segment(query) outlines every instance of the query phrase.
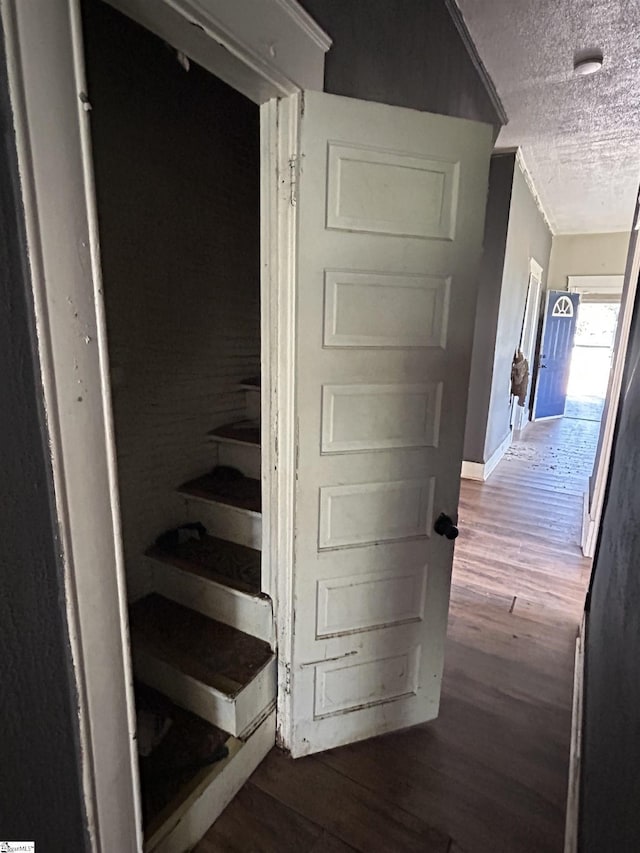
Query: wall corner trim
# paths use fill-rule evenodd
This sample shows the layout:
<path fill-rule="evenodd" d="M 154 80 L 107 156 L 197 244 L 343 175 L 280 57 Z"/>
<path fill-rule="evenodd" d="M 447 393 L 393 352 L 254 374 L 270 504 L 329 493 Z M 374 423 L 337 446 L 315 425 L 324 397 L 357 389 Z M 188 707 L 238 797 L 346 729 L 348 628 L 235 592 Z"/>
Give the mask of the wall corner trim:
<path fill-rule="evenodd" d="M 477 48 L 468 29 L 461 11 L 455 0 L 445 0 L 445 5 L 450 15 L 471 60 L 484 86 L 488 96 L 502 124 L 506 125 L 509 121 L 508 116 L 492 79 L 478 52 Z"/>
<path fill-rule="evenodd" d="M 483 463 L 463 460 L 462 464 L 461 475 L 462 479 L 469 479 L 483 482 L 487 480 L 502 458 L 512 443 L 513 433 L 510 429 L 508 434 L 487 461 Z"/>
<path fill-rule="evenodd" d="M 578 853 L 578 834 L 581 766 L 582 736 L 584 705 L 584 666 L 586 614 L 583 614 L 576 643 L 574 667 L 574 678 L 571 731 L 569 776 L 567 798 L 564 849 L 564 853 Z"/>

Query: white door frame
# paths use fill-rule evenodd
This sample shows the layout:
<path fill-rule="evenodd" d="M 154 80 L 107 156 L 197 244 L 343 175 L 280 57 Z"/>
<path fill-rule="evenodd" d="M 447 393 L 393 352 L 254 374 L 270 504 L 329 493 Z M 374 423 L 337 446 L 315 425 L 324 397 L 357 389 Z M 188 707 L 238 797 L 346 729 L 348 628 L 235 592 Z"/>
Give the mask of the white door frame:
<path fill-rule="evenodd" d="M 142 840 L 126 595 L 104 305 L 90 135 L 90 98 L 85 79 L 79 0 L 0 0 L 27 236 L 43 388 L 63 557 L 65 602 L 78 700 L 83 789 L 91 849 L 102 853 L 140 851 Z M 323 57 L 331 42 L 294 0 L 155 0 L 114 0 L 113 4 L 134 17 L 146 16 L 148 27 L 190 55 L 184 36 L 197 34 L 194 52 L 201 63 L 259 103 L 306 88 L 323 88 Z M 262 136 L 262 345 L 264 373 L 269 380 L 271 359 L 277 357 L 280 368 L 271 387 L 263 387 L 263 418 L 268 428 L 274 421 L 279 392 L 278 379 L 287 375 L 287 349 L 277 356 L 282 333 L 277 321 L 286 308 L 271 309 L 278 294 L 278 265 L 289 257 L 293 233 L 273 220 L 279 186 L 268 142 L 273 128 L 266 127 Z M 275 434 L 265 429 L 264 471 L 277 470 Z M 272 536 L 274 518 L 265 521 L 267 555 L 279 555 L 278 536 Z M 259 42 L 264 29 L 271 31 L 270 40 Z"/>
<path fill-rule="evenodd" d="M 515 397 L 513 403 L 514 410 L 513 423 L 513 432 L 522 432 L 530 422 L 529 414 L 531 406 L 531 398 L 533 391 L 533 363 L 536 353 L 536 333 L 538 323 L 542 285 L 543 267 L 531 256 L 529 263 L 529 278 L 524 313 L 523 324 L 519 346 L 524 355 L 528 360 L 530 373 L 529 386 L 525 407 L 518 406 Z M 524 352 L 524 343 L 530 331 L 531 335 L 531 345 L 528 352 Z"/>
<path fill-rule="evenodd" d="M 640 199 L 636 206 L 633 229 L 631 234 L 614 345 L 614 351 L 606 398 L 604 417 L 601 424 L 599 444 L 591 480 L 594 489 L 587 488 L 585 494 L 582 536 L 582 549 L 585 557 L 594 557 L 600 528 L 616 425 L 627 351 L 640 270 Z"/>
<path fill-rule="evenodd" d="M 272 169 L 275 161 L 278 178 L 277 186 L 263 184 L 262 227 L 269 229 L 262 242 L 262 250 L 270 255 L 262 258 L 263 279 L 262 320 L 263 376 L 269 376 L 270 389 L 262 394 L 262 465 L 263 479 L 269 471 L 273 474 L 263 483 L 264 503 L 279 510 L 270 514 L 268 524 L 263 523 L 263 554 L 278 571 L 271 573 L 269 593 L 273 599 L 278 661 L 276 737 L 280 746 L 286 747 L 290 741 L 291 718 L 290 662 L 292 658 L 292 627 L 294 550 L 295 544 L 295 495 L 297 464 L 297 420 L 295 390 L 296 360 L 296 282 L 295 269 L 297 222 L 296 194 L 299 112 L 304 98 L 301 94 L 291 98 L 269 101 L 261 107 L 261 147 L 264 164 Z"/>

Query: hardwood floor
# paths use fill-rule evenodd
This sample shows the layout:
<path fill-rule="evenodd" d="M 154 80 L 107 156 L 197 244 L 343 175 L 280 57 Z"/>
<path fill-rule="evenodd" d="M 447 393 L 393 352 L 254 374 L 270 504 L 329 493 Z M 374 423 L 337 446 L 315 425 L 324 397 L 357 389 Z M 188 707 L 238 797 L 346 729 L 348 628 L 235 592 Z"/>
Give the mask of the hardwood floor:
<path fill-rule="evenodd" d="M 583 489 L 592 464 L 599 425 L 594 422 L 563 419 L 530 426 L 523 441 L 516 442 L 486 484 L 463 480 L 460 510 L 460 534 L 456 547 L 441 714 L 434 723 L 295 761 L 274 749 L 198 846 L 197 852 L 325 853 L 407 851 L 426 853 L 558 853 L 562 852 L 569 746 L 574 647 L 591 565 L 579 549 Z"/>

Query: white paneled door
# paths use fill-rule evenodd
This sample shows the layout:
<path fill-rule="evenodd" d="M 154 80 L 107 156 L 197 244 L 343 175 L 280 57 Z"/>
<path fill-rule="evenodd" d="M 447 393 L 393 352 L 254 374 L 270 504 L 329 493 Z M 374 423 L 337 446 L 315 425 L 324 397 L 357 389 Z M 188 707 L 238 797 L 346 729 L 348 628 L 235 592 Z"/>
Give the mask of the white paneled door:
<path fill-rule="evenodd" d="M 478 268 L 481 250 L 492 132 L 488 125 L 309 91 L 300 102 L 295 202 L 297 223 L 294 282 L 295 367 L 293 385 L 297 432 L 297 464 L 294 506 L 295 524 L 290 586 L 290 621 L 283 646 L 287 676 L 283 741 L 298 756 L 434 719 L 438 713 L 454 541 L 433 531 L 441 512 L 456 523 Z"/>

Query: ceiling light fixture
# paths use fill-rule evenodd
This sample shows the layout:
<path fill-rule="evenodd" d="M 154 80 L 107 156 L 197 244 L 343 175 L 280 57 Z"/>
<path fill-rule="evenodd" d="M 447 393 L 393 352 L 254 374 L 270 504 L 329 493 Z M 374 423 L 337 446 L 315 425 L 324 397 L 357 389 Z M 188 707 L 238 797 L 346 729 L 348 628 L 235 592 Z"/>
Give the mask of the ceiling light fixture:
<path fill-rule="evenodd" d="M 574 57 L 574 71 L 576 75 L 585 76 L 595 73 L 601 69 L 603 64 L 603 55 L 601 51 L 597 50 L 579 51 Z"/>

